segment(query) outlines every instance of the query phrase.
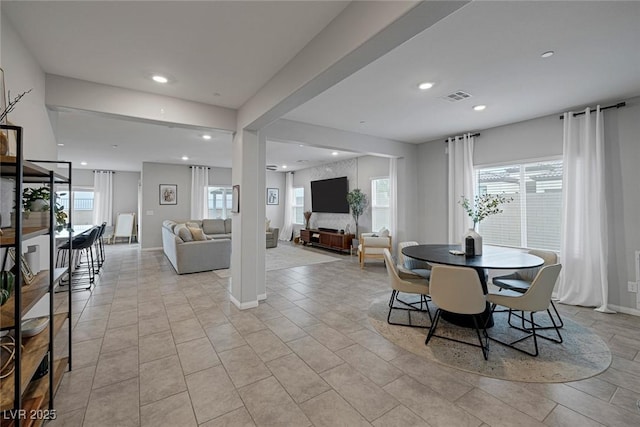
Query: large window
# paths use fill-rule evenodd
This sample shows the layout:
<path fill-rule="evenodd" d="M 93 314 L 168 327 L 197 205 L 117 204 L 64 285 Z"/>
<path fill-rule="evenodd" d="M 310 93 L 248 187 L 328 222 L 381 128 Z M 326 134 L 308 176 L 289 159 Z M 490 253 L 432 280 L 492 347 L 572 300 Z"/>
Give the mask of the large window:
<path fill-rule="evenodd" d="M 479 231 L 485 243 L 556 251 L 560 249 L 562 191 L 562 179 L 563 169 L 561 160 L 551 160 L 531 163 L 477 169 L 476 174 L 478 194 L 504 194 L 513 198 L 512 202 L 502 206 L 503 213 L 488 217 L 480 223 Z"/>
<path fill-rule="evenodd" d="M 376 231 L 381 229 L 382 227 L 389 228 L 389 223 L 390 209 L 389 202 L 390 200 L 389 177 L 383 177 L 381 178 L 376 178 L 371 180 L 371 196 L 372 218 L 372 230 Z"/>
<path fill-rule="evenodd" d="M 225 219 L 231 216 L 230 215 L 232 204 L 232 187 L 213 186 L 209 186 L 207 191 L 208 197 L 207 204 L 208 202 L 208 218 L 213 219 Z"/>
<path fill-rule="evenodd" d="M 293 199 L 292 203 L 293 215 L 293 224 L 304 224 L 304 187 L 295 187 L 293 190 Z"/>
<path fill-rule="evenodd" d="M 70 200 L 68 192 L 60 191 L 58 192 L 58 198 L 57 202 L 63 206 L 63 210 L 68 216 L 70 206 L 73 206 L 72 217 L 73 225 L 93 225 L 94 193 L 93 189 L 79 189 L 73 191 L 71 195 L 71 202 Z"/>

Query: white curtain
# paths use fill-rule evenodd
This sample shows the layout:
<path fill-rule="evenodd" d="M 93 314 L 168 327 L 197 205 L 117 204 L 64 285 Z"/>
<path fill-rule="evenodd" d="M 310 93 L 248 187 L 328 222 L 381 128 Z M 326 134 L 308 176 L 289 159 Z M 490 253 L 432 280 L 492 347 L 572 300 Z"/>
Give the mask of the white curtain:
<path fill-rule="evenodd" d="M 282 229 L 279 234 L 279 240 L 285 241 L 289 241 L 291 238 L 293 230 L 293 172 L 288 172 L 285 177 L 284 206 L 284 221 Z"/>
<path fill-rule="evenodd" d="M 207 193 L 209 181 L 208 174 L 208 167 L 196 166 L 192 166 L 191 197 L 191 212 L 190 219 L 201 220 L 208 217 L 208 200 Z"/>
<path fill-rule="evenodd" d="M 398 217 L 397 200 L 397 158 L 390 158 L 389 171 L 389 227 L 390 233 L 393 239 L 398 243 L 397 232 L 397 221 Z"/>
<path fill-rule="evenodd" d="M 112 226 L 113 194 L 113 171 L 94 171 L 94 199 L 93 222 L 95 225 L 99 225 L 106 221 L 106 226 Z"/>
<path fill-rule="evenodd" d="M 561 258 L 563 267 L 558 289 L 558 297 L 561 303 L 595 307 L 598 312 L 614 312 L 608 309 L 608 238 L 605 189 L 603 115 L 598 105 L 594 114 L 588 107 L 582 115 L 575 117 L 572 112 L 564 114 L 563 163 L 563 188 Z"/>
<path fill-rule="evenodd" d="M 448 240 L 450 244 L 456 244 L 461 243 L 463 234 L 474 225 L 471 220 L 460 204 L 462 195 L 468 199 L 473 200 L 475 193 L 473 163 L 474 137 L 469 134 L 447 139 L 448 165 L 448 216 L 449 220 L 448 229 Z"/>

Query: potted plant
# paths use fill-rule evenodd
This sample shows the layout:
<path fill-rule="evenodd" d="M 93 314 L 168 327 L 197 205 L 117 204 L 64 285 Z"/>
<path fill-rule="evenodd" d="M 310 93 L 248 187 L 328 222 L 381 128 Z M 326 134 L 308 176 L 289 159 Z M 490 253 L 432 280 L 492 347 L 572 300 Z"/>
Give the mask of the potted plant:
<path fill-rule="evenodd" d="M 22 206 L 25 213 L 25 222 L 25 226 L 47 226 L 49 218 L 48 212 L 50 208 L 49 202 L 51 198 L 51 192 L 49 187 L 44 186 L 37 188 L 24 188 L 23 193 Z M 56 201 L 60 195 L 55 194 L 56 200 L 54 204 L 54 213 L 57 226 L 56 229 L 61 230 L 66 223 L 67 215 L 64 211 L 64 207 Z M 61 195 L 67 194 L 63 192 Z M 30 224 L 26 224 L 27 220 Z M 47 214 L 42 214 L 46 212 Z"/>
<path fill-rule="evenodd" d="M 365 209 L 367 205 L 367 201 L 366 194 L 362 193 L 361 189 L 355 189 L 347 193 L 347 201 L 353 217 L 355 222 L 356 230 L 356 241 L 359 235 L 358 225 L 359 217 L 363 214 Z M 357 245 L 357 242 L 354 244 Z"/>
<path fill-rule="evenodd" d="M 466 237 L 472 237 L 475 242 L 474 247 L 475 251 L 475 255 L 482 255 L 482 237 L 477 233 L 476 228 L 480 222 L 489 216 L 502 213 L 501 205 L 513 201 L 513 197 L 507 197 L 503 194 L 488 194 L 476 195 L 472 201 L 461 195 L 461 199 L 460 203 L 473 222 L 473 227 L 464 235 L 462 244 L 464 249 Z"/>

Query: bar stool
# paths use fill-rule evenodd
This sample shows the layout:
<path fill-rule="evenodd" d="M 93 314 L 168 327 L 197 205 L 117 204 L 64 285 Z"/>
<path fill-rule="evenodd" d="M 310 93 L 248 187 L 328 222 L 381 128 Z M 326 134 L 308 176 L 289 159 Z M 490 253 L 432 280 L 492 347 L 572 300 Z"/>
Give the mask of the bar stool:
<path fill-rule="evenodd" d="M 100 231 L 100 227 L 96 226 L 77 236 L 72 239 L 71 251 L 68 243 L 61 246 L 58 250 L 56 262 L 56 267 L 60 268 L 69 265 L 69 272 L 66 280 L 61 280 L 61 286 L 65 286 L 70 285 L 71 289 L 83 289 L 88 290 L 95 281 L 96 268 L 95 270 L 96 259 L 94 255 L 93 249 Z M 79 288 L 73 285 L 83 284 L 88 282 L 88 286 L 84 288 Z M 84 265 L 87 268 L 86 273 L 80 271 Z M 81 261 L 84 254 L 85 261 Z M 67 265 L 67 254 L 69 261 Z"/>

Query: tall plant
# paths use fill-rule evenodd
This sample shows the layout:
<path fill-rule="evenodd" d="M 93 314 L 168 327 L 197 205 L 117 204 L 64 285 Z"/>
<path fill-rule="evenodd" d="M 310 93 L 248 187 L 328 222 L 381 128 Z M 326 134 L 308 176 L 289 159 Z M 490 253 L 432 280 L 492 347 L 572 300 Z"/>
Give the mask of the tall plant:
<path fill-rule="evenodd" d="M 347 193 L 346 198 L 355 222 L 356 230 L 356 237 L 359 236 L 358 225 L 359 217 L 363 214 L 365 209 L 367 205 L 367 199 L 365 194 L 359 189 L 355 189 Z"/>

